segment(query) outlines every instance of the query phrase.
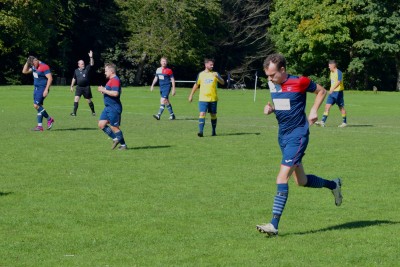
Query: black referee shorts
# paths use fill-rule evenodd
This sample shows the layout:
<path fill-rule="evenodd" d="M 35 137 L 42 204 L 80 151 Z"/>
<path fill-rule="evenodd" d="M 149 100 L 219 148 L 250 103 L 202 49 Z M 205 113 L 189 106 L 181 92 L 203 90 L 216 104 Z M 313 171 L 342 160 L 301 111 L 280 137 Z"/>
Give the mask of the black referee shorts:
<path fill-rule="evenodd" d="M 85 99 L 90 99 L 92 98 L 92 94 L 90 86 L 80 87 L 82 86 L 77 86 L 76 89 L 75 96 L 77 96 L 81 97 L 83 95 Z"/>

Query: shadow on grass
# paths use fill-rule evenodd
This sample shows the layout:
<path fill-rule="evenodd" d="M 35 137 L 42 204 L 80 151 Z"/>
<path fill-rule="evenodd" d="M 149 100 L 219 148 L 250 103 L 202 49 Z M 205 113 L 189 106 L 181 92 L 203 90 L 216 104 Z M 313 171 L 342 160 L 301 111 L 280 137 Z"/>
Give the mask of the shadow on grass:
<path fill-rule="evenodd" d="M 198 121 L 198 118 L 183 117 L 181 118 L 177 118 L 174 120 L 183 120 L 194 121 Z"/>
<path fill-rule="evenodd" d="M 241 132 L 237 133 L 231 133 L 221 134 L 217 134 L 217 136 L 234 136 L 249 135 L 258 135 L 262 134 L 258 132 L 254 133 L 250 133 Z"/>
<path fill-rule="evenodd" d="M 98 128 L 90 128 L 84 127 L 82 128 L 73 128 L 57 129 L 53 129 L 50 131 L 87 131 L 98 130 Z"/>
<path fill-rule="evenodd" d="M 347 127 L 374 127 L 374 125 L 370 125 L 366 124 L 365 125 L 361 124 L 359 125 L 347 125 Z"/>
<path fill-rule="evenodd" d="M 0 192 L 0 198 L 2 196 L 6 196 L 14 193 L 12 192 Z"/>
<path fill-rule="evenodd" d="M 317 230 L 313 230 L 309 231 L 299 232 L 288 234 L 286 235 L 300 235 L 311 234 L 329 231 L 335 230 L 350 229 L 359 229 L 373 226 L 388 225 L 399 224 L 400 222 L 385 220 L 375 220 L 373 221 L 358 221 L 350 222 L 334 226 L 332 226 L 324 228 Z"/>
<path fill-rule="evenodd" d="M 162 145 L 158 146 L 147 146 L 137 147 L 129 148 L 129 150 L 133 150 L 148 149 L 154 149 L 165 148 L 169 148 L 172 146 L 168 145 Z"/>

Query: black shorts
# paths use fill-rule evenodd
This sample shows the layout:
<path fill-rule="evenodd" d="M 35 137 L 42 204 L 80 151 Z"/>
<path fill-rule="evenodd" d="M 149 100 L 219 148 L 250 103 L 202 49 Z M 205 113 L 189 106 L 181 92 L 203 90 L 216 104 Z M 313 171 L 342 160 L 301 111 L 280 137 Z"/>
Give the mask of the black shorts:
<path fill-rule="evenodd" d="M 85 99 L 91 99 L 92 97 L 91 89 L 90 86 L 83 87 L 77 86 L 76 89 L 75 96 L 77 96 L 81 97 L 83 95 Z"/>

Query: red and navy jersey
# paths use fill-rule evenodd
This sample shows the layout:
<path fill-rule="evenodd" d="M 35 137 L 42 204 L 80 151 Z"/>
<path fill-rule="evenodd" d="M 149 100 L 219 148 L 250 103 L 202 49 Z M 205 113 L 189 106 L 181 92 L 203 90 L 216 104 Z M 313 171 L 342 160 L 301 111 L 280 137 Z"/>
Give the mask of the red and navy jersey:
<path fill-rule="evenodd" d="M 32 66 L 32 72 L 34 79 L 34 86 L 41 87 L 46 87 L 48 78 L 47 80 L 46 74 L 47 74 L 51 73 L 48 65 L 42 62 L 39 62 L 39 64 L 38 68 L 34 68 L 36 67 Z"/>
<path fill-rule="evenodd" d="M 156 74 L 155 74 L 159 81 L 160 88 L 161 92 L 163 90 L 169 90 L 171 86 L 171 78 L 175 78 L 174 77 L 172 70 L 169 68 L 164 68 L 160 67 L 156 69 Z"/>
<path fill-rule="evenodd" d="M 306 92 L 314 92 L 317 87 L 316 83 L 312 81 L 308 78 L 303 76 L 299 77 L 298 76 L 288 75 L 288 79 L 282 84 L 275 84 L 270 81 L 269 84 L 270 91 L 275 110 L 275 114 L 279 125 L 279 135 L 286 135 L 292 133 L 296 128 L 303 127 L 308 131 L 308 121 L 305 113 L 306 99 Z"/>
<path fill-rule="evenodd" d="M 120 80 L 118 76 L 113 76 L 107 83 L 105 87 L 106 90 L 113 91 L 117 91 L 119 92 L 118 96 L 115 97 L 104 94 L 104 102 L 105 106 L 114 108 L 117 112 L 121 113 L 122 111 L 122 104 L 120 100 L 120 98 L 122 91 L 121 84 Z"/>

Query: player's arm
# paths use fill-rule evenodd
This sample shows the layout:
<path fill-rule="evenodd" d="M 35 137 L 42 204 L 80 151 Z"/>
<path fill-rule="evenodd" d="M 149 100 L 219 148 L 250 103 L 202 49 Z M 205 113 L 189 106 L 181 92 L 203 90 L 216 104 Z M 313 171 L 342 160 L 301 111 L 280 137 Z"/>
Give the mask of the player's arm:
<path fill-rule="evenodd" d="M 70 91 L 73 92 L 74 90 L 74 86 L 76 81 L 75 78 L 72 78 Z"/>
<path fill-rule="evenodd" d="M 94 64 L 93 53 L 91 49 L 88 54 L 90 59 L 90 65 L 93 66 Z"/>
<path fill-rule="evenodd" d="M 171 77 L 172 91 L 173 92 L 171 92 L 174 97 L 176 93 L 175 85 L 175 81 L 174 77 Z"/>
<path fill-rule="evenodd" d="M 330 87 L 329 94 L 331 94 L 336 88 L 340 86 L 341 82 L 341 81 L 338 80 L 337 82 Z"/>
<path fill-rule="evenodd" d="M 47 73 L 45 76 L 46 76 L 47 80 L 46 86 L 44 92 L 43 91 L 43 96 L 46 97 L 48 95 L 51 84 L 52 84 L 53 78 L 51 73 Z"/>
<path fill-rule="evenodd" d="M 193 96 L 196 91 L 199 87 L 199 84 L 198 86 L 197 81 L 194 85 L 188 98 L 189 102 L 192 102 L 193 98 Z"/>
<path fill-rule="evenodd" d="M 315 91 L 314 92 L 316 95 L 314 103 L 310 111 L 310 113 L 308 117 L 309 124 L 311 125 L 315 123 L 318 119 L 318 110 L 323 102 L 325 98 L 326 94 L 326 89 L 318 84 L 316 84 L 317 87 Z"/>
<path fill-rule="evenodd" d="M 24 74 L 30 74 L 32 72 L 31 65 L 29 58 L 28 58 L 27 62 L 24 64 L 22 72 Z"/>
<path fill-rule="evenodd" d="M 220 84 L 223 85 L 225 84 L 224 78 L 223 80 L 222 77 L 218 74 L 220 73 L 215 72 L 215 76 Z"/>
<path fill-rule="evenodd" d="M 103 86 L 99 86 L 98 88 L 99 89 L 97 90 L 103 94 L 105 94 L 113 97 L 117 97 L 119 94 L 119 92 L 118 91 L 108 90 L 104 87 Z"/>
<path fill-rule="evenodd" d="M 270 104 L 272 103 L 268 102 L 266 106 L 264 108 L 264 114 L 267 115 L 268 115 L 274 112 L 275 110 L 274 106 Z"/>
<path fill-rule="evenodd" d="M 154 86 L 156 83 L 158 79 L 157 75 L 156 75 L 153 80 L 150 90 L 153 91 L 154 90 Z"/>

